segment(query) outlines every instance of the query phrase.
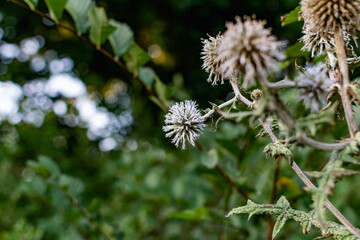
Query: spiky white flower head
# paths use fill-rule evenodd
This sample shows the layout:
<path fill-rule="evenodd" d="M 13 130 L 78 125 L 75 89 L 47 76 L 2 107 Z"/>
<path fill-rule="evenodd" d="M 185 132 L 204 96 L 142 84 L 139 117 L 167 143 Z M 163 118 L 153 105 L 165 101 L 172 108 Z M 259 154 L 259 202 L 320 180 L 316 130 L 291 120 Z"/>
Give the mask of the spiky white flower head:
<path fill-rule="evenodd" d="M 260 76 L 266 78 L 271 73 L 278 70 L 279 65 L 278 61 L 283 59 L 284 55 L 280 50 L 284 43 L 277 41 L 275 36 L 271 35 L 271 30 L 264 27 L 266 21 L 258 21 L 250 17 L 244 17 L 244 21 L 240 17 L 236 17 L 236 23 L 228 22 L 226 25 L 227 29 L 221 42 L 219 48 L 219 54 L 215 61 L 222 63 L 220 65 L 220 70 L 225 78 L 229 78 L 243 76 L 243 87 L 246 88 L 255 84 L 255 78 Z"/>
<path fill-rule="evenodd" d="M 304 43 L 304 47 L 300 50 L 312 52 L 311 53 L 311 57 L 314 57 L 316 55 L 320 55 L 325 52 L 335 53 L 335 39 L 334 32 L 324 32 L 320 31 L 314 32 L 310 29 L 308 25 L 306 25 L 303 31 L 304 35 L 304 36 L 298 39 Z M 350 41 L 350 34 L 343 30 L 343 36 L 344 42 L 348 48 Z"/>
<path fill-rule="evenodd" d="M 304 101 L 306 108 L 307 108 L 317 113 L 322 107 L 326 106 L 326 101 L 329 94 L 334 83 L 334 80 L 329 77 L 329 69 L 322 64 L 318 64 L 314 66 L 307 65 L 306 69 L 297 80 L 297 87 L 299 88 L 300 94 L 299 92 L 300 98 Z"/>
<path fill-rule="evenodd" d="M 217 33 L 219 34 L 215 37 L 213 37 L 209 35 L 209 39 L 202 39 L 203 47 L 201 54 L 202 55 L 201 60 L 202 58 L 203 62 L 202 68 L 208 73 L 209 73 L 209 76 L 207 80 L 209 82 L 213 84 L 211 85 L 216 85 L 218 81 L 221 81 L 222 85 L 224 82 L 224 78 L 222 74 L 219 70 L 220 61 L 216 62 L 215 60 L 218 56 L 219 50 L 218 48 L 220 44 L 223 37 L 221 33 Z"/>
<path fill-rule="evenodd" d="M 187 140 L 191 145 L 195 146 L 195 141 L 199 136 L 206 125 L 204 123 L 205 120 L 202 116 L 200 112 L 197 108 L 196 102 L 190 100 L 186 100 L 183 102 L 177 103 L 170 108 L 168 113 L 165 116 L 165 126 L 163 126 L 163 131 L 166 132 L 166 137 L 171 137 L 175 135 L 171 141 L 178 147 L 181 142 L 183 149 L 187 148 L 185 144 Z"/>
<path fill-rule="evenodd" d="M 360 0 L 301 0 L 301 10 L 305 25 L 308 25 L 312 32 L 334 32 L 339 29 L 344 29 L 352 35 L 356 36 L 356 30 L 360 30 L 360 20 L 359 16 L 360 12 Z"/>

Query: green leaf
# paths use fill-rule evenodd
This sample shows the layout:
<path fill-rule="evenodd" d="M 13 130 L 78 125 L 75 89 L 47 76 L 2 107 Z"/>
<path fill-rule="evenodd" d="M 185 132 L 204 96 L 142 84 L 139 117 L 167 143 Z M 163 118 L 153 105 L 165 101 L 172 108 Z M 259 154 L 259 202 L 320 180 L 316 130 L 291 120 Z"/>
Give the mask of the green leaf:
<path fill-rule="evenodd" d="M 134 34 L 130 27 L 127 24 L 118 22 L 118 21 L 111 19 L 110 18 L 109 23 L 109 24 L 115 27 L 117 29 L 110 35 L 109 40 L 115 54 L 116 58 L 119 58 L 127 51 L 131 44 L 134 39 Z"/>
<path fill-rule="evenodd" d="M 218 153 L 216 149 L 210 149 L 206 154 L 202 154 L 200 159 L 202 163 L 203 164 L 210 169 L 214 168 L 218 163 L 219 157 L 218 158 Z"/>
<path fill-rule="evenodd" d="M 116 29 L 117 28 L 109 24 L 104 8 L 98 7 L 95 8 L 91 9 L 88 13 L 88 15 L 90 23 L 90 30 L 89 37 L 92 43 L 94 43 L 99 50 L 100 47 Z"/>
<path fill-rule="evenodd" d="M 279 156 L 284 156 L 290 159 L 294 158 L 293 157 L 293 154 L 290 149 L 283 144 L 279 142 L 275 143 L 271 143 L 267 145 L 264 149 L 264 153 L 268 156 L 275 158 Z"/>
<path fill-rule="evenodd" d="M 154 84 L 157 77 L 157 76 L 154 70 L 148 67 L 143 67 L 139 69 L 138 74 L 139 78 L 151 89 L 153 89 Z"/>
<path fill-rule="evenodd" d="M 51 16 L 56 20 L 60 20 L 62 17 L 62 15 L 68 0 L 45 0 L 45 2 L 50 11 Z"/>
<path fill-rule="evenodd" d="M 331 189 L 335 187 L 335 182 L 340 178 L 344 176 L 354 175 L 360 173 L 355 171 L 343 168 L 342 165 L 342 161 L 338 160 L 338 154 L 334 151 L 330 160 L 321 172 L 316 171 L 312 172 L 307 172 L 308 175 L 317 178 L 318 186 L 318 190 L 311 190 L 313 197 L 314 204 L 313 205 L 316 212 L 316 218 L 321 224 L 325 226 L 325 203 L 327 196 L 327 194 L 331 193 Z"/>
<path fill-rule="evenodd" d="M 285 214 L 280 214 L 277 218 L 275 224 L 273 228 L 272 237 L 273 240 L 279 232 L 283 227 L 285 224 L 287 220 L 287 218 Z"/>
<path fill-rule="evenodd" d="M 88 17 L 88 13 L 90 9 L 91 8 L 95 6 L 94 2 L 90 0 L 68 0 L 67 4 L 66 4 L 65 8 L 69 13 L 73 19 L 75 23 L 78 33 L 86 33 L 90 25 Z"/>
<path fill-rule="evenodd" d="M 163 103 L 166 103 L 167 99 L 167 87 L 156 75 L 155 82 L 155 91 L 159 98 Z"/>
<path fill-rule="evenodd" d="M 310 52 L 301 50 L 304 46 L 304 43 L 300 42 L 298 42 L 288 48 L 285 53 L 287 58 L 293 58 L 304 57 L 308 57 L 310 56 Z"/>
<path fill-rule="evenodd" d="M 201 207 L 200 208 L 190 209 L 178 212 L 173 212 L 171 215 L 171 217 L 179 219 L 189 220 L 193 220 L 200 221 L 208 219 L 209 216 L 207 208 Z"/>
<path fill-rule="evenodd" d="M 33 9 L 32 10 L 36 8 L 38 4 L 38 0 L 24 0 L 26 4 L 31 8 L 29 9 Z"/>
<path fill-rule="evenodd" d="M 70 195 L 75 196 L 76 196 L 82 193 L 84 189 L 84 184 L 78 179 L 74 177 L 63 174 L 62 174 L 59 179 L 59 185 L 65 189 Z"/>
<path fill-rule="evenodd" d="M 282 26 L 285 26 L 292 23 L 300 21 L 299 20 L 299 12 L 301 7 L 300 5 L 298 6 L 293 10 L 289 13 L 282 17 Z"/>
<path fill-rule="evenodd" d="M 147 63 L 150 59 L 150 56 L 138 45 L 134 42 L 132 42 L 128 50 L 123 56 L 126 66 L 130 72 L 134 73 L 136 76 L 140 67 L 141 67 Z"/>
<path fill-rule="evenodd" d="M 234 214 L 241 214 L 245 213 L 249 214 L 249 218 L 255 214 L 268 214 L 276 216 L 277 220 L 273 230 L 273 239 L 284 225 L 287 220 L 293 220 L 299 223 L 303 229 L 303 233 L 309 233 L 312 225 L 320 229 L 322 228 L 322 225 L 314 219 L 315 212 L 313 211 L 307 213 L 303 211 L 292 209 L 284 196 L 282 196 L 276 204 L 257 204 L 248 199 L 247 205 L 241 207 L 235 208 L 230 211 L 226 217 L 228 217 Z M 326 227 L 323 232 L 323 236 L 331 235 L 334 239 L 339 240 L 345 239 L 349 240 L 353 240 L 358 239 L 353 235 L 343 226 L 333 222 L 327 221 L 324 223 Z"/>

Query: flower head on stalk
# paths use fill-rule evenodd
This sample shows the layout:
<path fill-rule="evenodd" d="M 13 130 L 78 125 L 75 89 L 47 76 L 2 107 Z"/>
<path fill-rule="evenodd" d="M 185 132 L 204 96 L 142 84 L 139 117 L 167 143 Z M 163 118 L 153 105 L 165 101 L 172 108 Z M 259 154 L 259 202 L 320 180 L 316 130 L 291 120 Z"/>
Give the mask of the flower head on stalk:
<path fill-rule="evenodd" d="M 314 112 L 318 112 L 322 107 L 326 106 L 326 101 L 329 94 L 331 90 L 331 86 L 335 83 L 333 79 L 329 77 L 329 69 L 322 64 L 319 64 L 314 66 L 308 65 L 306 69 L 297 80 L 297 85 L 299 89 L 300 93 L 300 97 L 304 102 L 306 107 Z"/>
<path fill-rule="evenodd" d="M 169 111 L 165 116 L 165 126 L 163 126 L 163 131 L 166 132 L 166 137 L 171 137 L 174 135 L 172 142 L 178 147 L 181 142 L 182 146 L 182 150 L 186 148 L 185 144 L 187 140 L 191 145 L 195 146 L 195 140 L 197 140 L 203 129 L 206 125 L 204 123 L 205 120 L 202 116 L 200 112 L 197 108 L 196 102 L 190 100 L 186 100 L 183 102 L 177 103 L 172 106 Z"/>
<path fill-rule="evenodd" d="M 278 41 L 275 36 L 271 35 L 271 30 L 264 27 L 266 22 L 256 20 L 250 17 L 244 17 L 244 21 L 240 17 L 236 17 L 236 23 L 228 22 L 226 25 L 227 29 L 220 44 L 218 56 L 215 61 L 220 63 L 220 71 L 224 77 L 229 79 L 233 77 L 243 76 L 243 87 L 246 88 L 255 84 L 255 78 L 261 76 L 266 78 L 269 74 L 278 70 L 279 64 L 279 60 L 282 60 L 284 56 L 280 49 L 283 45 L 283 43 Z"/>

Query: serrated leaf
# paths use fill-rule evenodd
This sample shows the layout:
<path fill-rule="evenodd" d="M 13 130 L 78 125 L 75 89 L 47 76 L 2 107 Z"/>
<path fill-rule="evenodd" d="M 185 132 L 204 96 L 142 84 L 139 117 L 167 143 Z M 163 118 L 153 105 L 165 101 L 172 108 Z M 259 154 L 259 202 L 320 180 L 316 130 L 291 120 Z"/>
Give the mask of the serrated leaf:
<path fill-rule="evenodd" d="M 264 153 L 268 156 L 275 158 L 279 156 L 284 156 L 291 159 L 293 158 L 293 154 L 290 149 L 283 144 L 279 142 L 275 143 L 271 143 L 267 145 L 264 149 Z"/>
<path fill-rule="evenodd" d="M 127 51 L 134 39 L 134 34 L 130 27 L 126 24 L 125 23 L 121 23 L 113 19 L 109 19 L 109 24 L 115 27 L 117 29 L 110 35 L 109 39 L 110 43 L 111 44 L 116 57 L 119 58 Z"/>
<path fill-rule="evenodd" d="M 123 56 L 126 66 L 130 72 L 135 73 L 133 74 L 137 75 L 139 68 L 146 64 L 150 59 L 150 57 L 147 52 L 146 52 L 138 45 L 134 42 L 132 42 L 128 50 Z"/>
<path fill-rule="evenodd" d="M 303 234 L 308 234 L 311 230 L 312 224 L 311 220 L 306 220 L 301 222 L 300 221 L 300 225 L 302 228 Z"/>
<path fill-rule="evenodd" d="M 284 16 L 283 16 L 281 20 L 282 22 L 282 26 L 285 26 L 292 23 L 300 21 L 299 20 L 299 12 L 301 7 L 300 5 L 298 6 L 293 10 Z"/>
<path fill-rule="evenodd" d="M 26 4 L 31 8 L 29 9 L 33 9 L 32 10 L 36 8 L 38 4 L 38 0 L 24 0 Z"/>
<path fill-rule="evenodd" d="M 90 24 L 90 29 L 89 38 L 91 42 L 95 44 L 97 48 L 101 48 L 100 47 L 116 29 L 117 28 L 109 24 L 104 8 L 98 7 L 94 8 L 92 8 L 88 13 L 89 20 Z"/>
<path fill-rule="evenodd" d="M 310 114 L 307 116 L 298 120 L 296 125 L 295 127 L 297 132 L 301 132 L 302 130 L 307 129 L 310 131 L 311 135 L 315 135 L 317 125 L 324 124 L 329 124 L 327 123 L 333 124 L 334 122 L 333 120 L 335 112 L 335 108 L 338 106 L 335 103 L 333 106 L 325 110 L 318 113 L 314 113 Z"/>
<path fill-rule="evenodd" d="M 75 23 L 76 28 L 79 34 L 80 33 L 86 33 L 88 29 L 90 26 L 88 15 L 89 10 L 95 6 L 94 2 L 90 0 L 68 0 L 67 4 L 66 4 L 65 8 L 69 13 L 73 19 Z"/>
<path fill-rule="evenodd" d="M 287 199 L 283 196 L 281 197 L 280 198 L 276 203 L 276 207 L 277 206 L 281 208 L 286 210 L 290 208 L 290 205 Z"/>
<path fill-rule="evenodd" d="M 277 216 L 275 224 L 273 228 L 272 237 L 273 240 L 279 232 L 283 227 L 285 224 L 287 220 L 287 218 L 285 214 L 279 214 L 281 215 Z"/>
<path fill-rule="evenodd" d="M 45 2 L 47 6 L 49 9 L 51 16 L 56 20 L 60 20 L 62 17 L 62 15 L 68 0 L 45 0 Z"/>
<path fill-rule="evenodd" d="M 311 229 L 312 225 L 320 229 L 322 228 L 322 225 L 314 219 L 316 213 L 315 211 L 311 211 L 307 213 L 303 211 L 292 209 L 283 195 L 276 204 L 257 204 L 248 199 L 247 205 L 241 207 L 235 208 L 230 211 L 226 217 L 228 217 L 234 214 L 241 214 L 245 213 L 253 215 L 256 214 L 269 214 L 273 215 L 277 217 L 277 227 L 274 226 L 273 237 L 276 235 L 283 226 L 286 220 L 291 219 L 299 223 L 303 229 L 304 233 L 308 233 Z M 353 240 L 358 239 L 353 235 L 343 226 L 334 222 L 326 221 L 324 223 L 325 227 L 323 232 L 323 236 L 331 235 L 335 240 L 342 239 L 349 239 Z"/>

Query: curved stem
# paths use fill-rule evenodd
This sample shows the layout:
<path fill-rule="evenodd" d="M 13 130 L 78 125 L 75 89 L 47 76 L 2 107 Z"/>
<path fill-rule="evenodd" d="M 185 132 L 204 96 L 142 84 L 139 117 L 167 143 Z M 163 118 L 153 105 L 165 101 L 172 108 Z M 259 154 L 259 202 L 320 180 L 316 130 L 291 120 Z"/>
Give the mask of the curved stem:
<path fill-rule="evenodd" d="M 347 146 L 350 142 L 352 140 L 348 139 L 343 141 L 344 142 L 334 143 L 325 143 L 314 140 L 310 138 L 303 133 L 298 137 L 298 138 L 300 142 L 301 142 L 307 145 L 315 148 L 321 150 L 329 151 L 336 150 L 340 150 Z"/>
<path fill-rule="evenodd" d="M 348 229 L 350 233 L 354 234 L 356 237 L 360 238 L 360 231 L 351 224 L 336 208 L 330 201 L 326 200 L 325 205 L 342 224 Z M 295 162 L 291 159 L 287 158 L 289 164 L 298 176 L 308 188 L 313 189 L 317 189 L 316 187 L 308 178 Z M 279 142 L 276 136 L 271 129 L 271 128 L 268 122 L 264 122 L 260 119 L 259 118 L 261 125 L 262 123 L 263 128 L 269 135 L 271 139 L 274 143 L 275 143 Z M 235 85 L 231 85 L 238 90 L 234 89 L 234 93 L 239 92 L 237 84 Z"/>

